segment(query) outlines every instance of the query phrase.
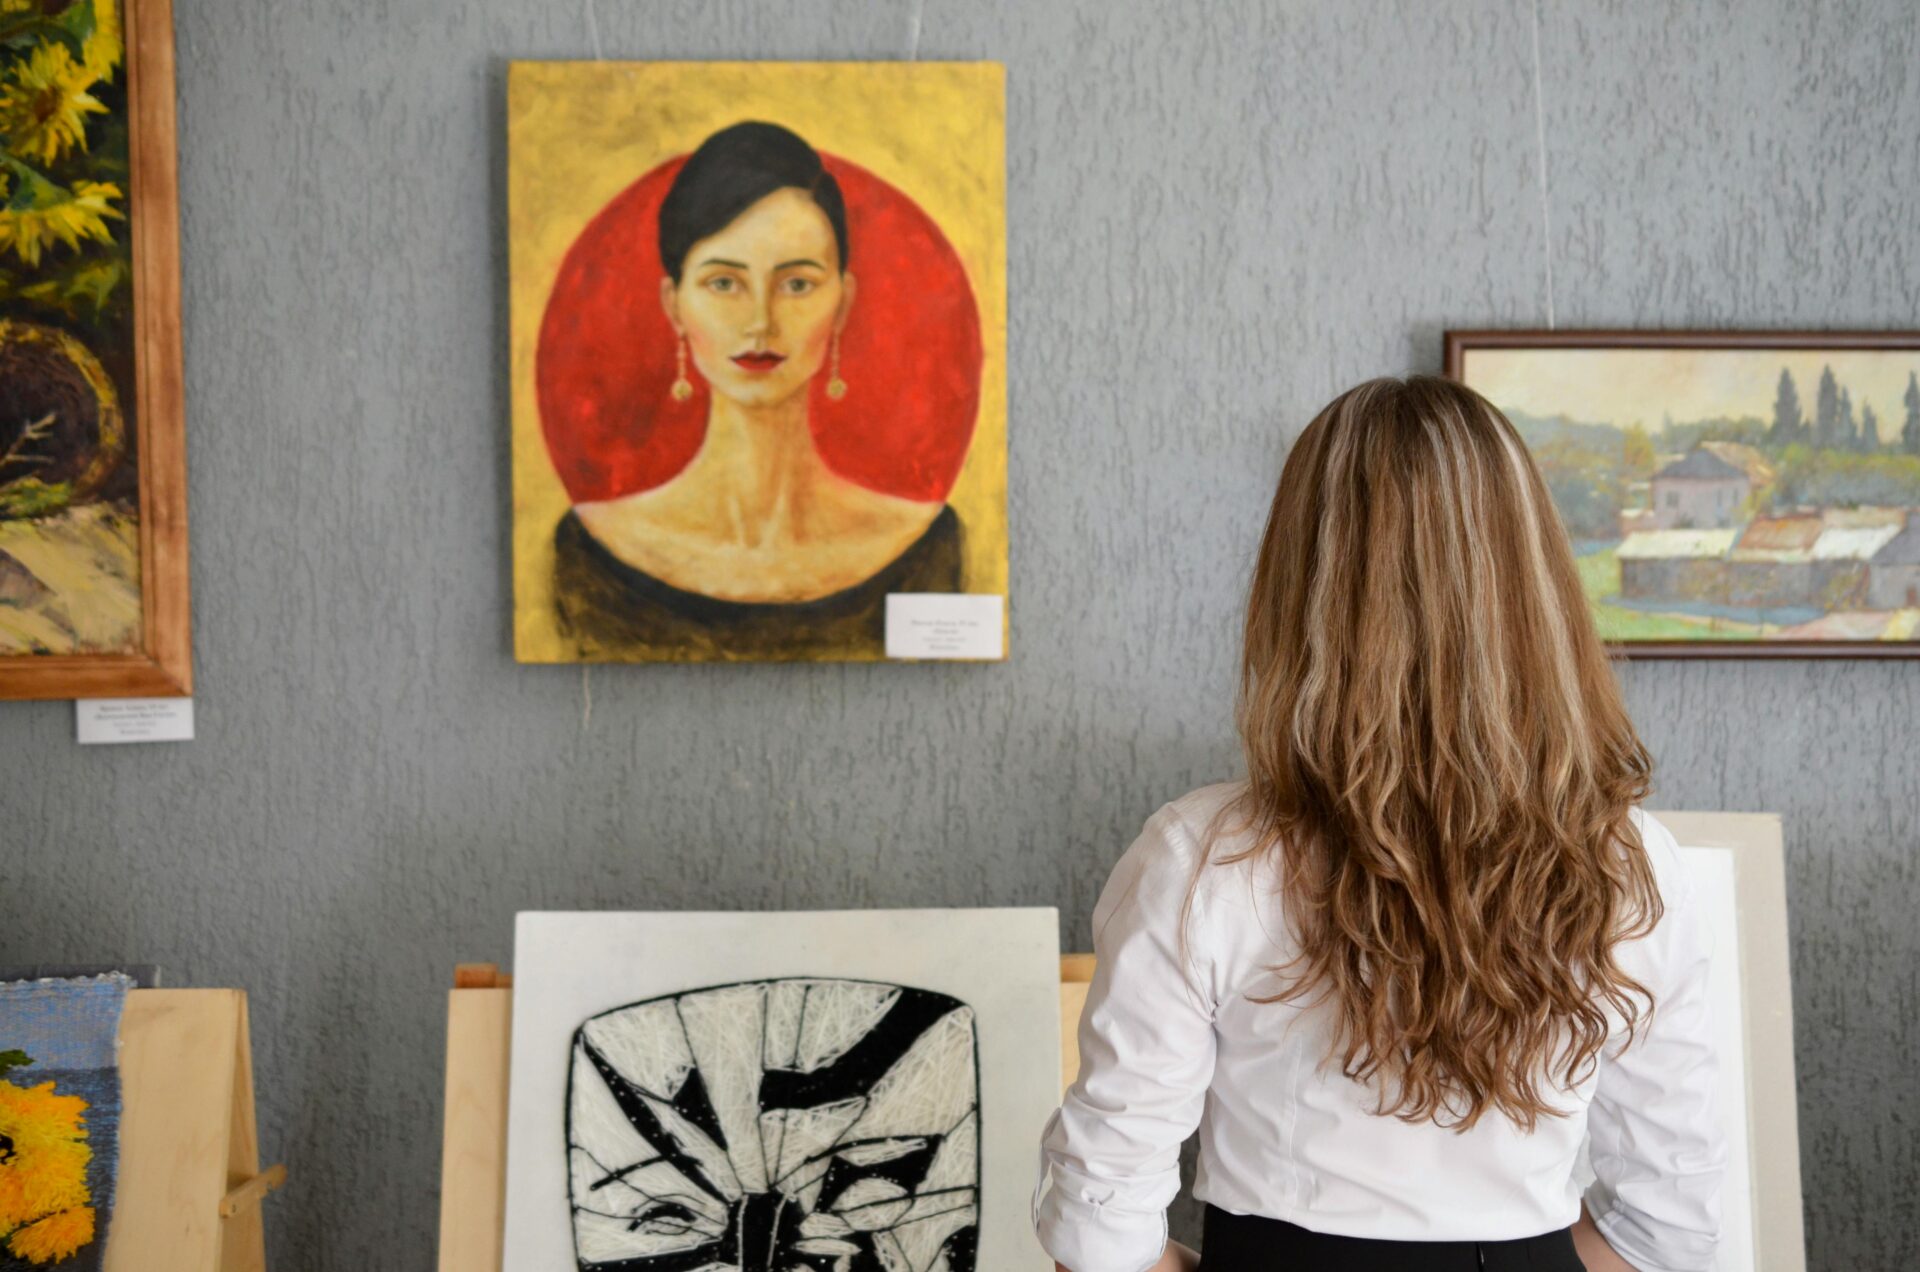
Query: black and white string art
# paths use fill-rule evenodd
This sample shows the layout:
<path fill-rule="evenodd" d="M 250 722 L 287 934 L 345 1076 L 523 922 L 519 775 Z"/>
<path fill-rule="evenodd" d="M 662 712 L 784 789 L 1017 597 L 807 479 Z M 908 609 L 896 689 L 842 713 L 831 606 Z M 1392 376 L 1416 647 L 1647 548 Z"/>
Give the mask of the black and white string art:
<path fill-rule="evenodd" d="M 944 994 L 870 981 L 794 978 L 704 988 L 617 1008 L 589 1019 L 574 1035 L 567 1106 L 567 1136 L 575 1254 L 582 1272 L 975 1272 L 979 1219 L 979 1073 L 973 1008 Z"/>

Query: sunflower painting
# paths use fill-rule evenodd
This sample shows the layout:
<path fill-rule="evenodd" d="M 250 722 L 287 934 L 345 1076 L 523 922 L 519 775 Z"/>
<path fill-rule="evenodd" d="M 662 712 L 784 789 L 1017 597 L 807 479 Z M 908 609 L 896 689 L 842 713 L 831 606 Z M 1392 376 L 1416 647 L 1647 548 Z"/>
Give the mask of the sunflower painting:
<path fill-rule="evenodd" d="M 63 1272 L 94 1272 L 102 1266 L 109 1209 L 113 1198 L 118 1152 L 119 1090 L 116 1037 L 128 979 L 118 976 L 0 984 L 0 1272 L 57 1267 Z"/>
<path fill-rule="evenodd" d="M 171 19 L 171 0 L 0 0 L 0 699 L 177 696 L 191 693 Z"/>
<path fill-rule="evenodd" d="M 137 473 L 128 430 L 133 363 L 131 256 L 127 224 L 129 146 L 119 0 L 0 0 L 0 654 L 126 653 L 140 645 L 141 612 Z"/>

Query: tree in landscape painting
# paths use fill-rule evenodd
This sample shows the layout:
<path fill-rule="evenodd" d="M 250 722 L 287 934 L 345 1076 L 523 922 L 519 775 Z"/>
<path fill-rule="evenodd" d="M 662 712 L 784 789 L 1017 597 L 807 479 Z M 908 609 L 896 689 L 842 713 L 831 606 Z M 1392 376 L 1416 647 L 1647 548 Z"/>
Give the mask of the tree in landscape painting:
<path fill-rule="evenodd" d="M 1796 387 L 1789 372 L 1783 368 L 1781 373 L 1775 401 L 1774 422 L 1768 440 L 1777 447 L 1784 447 L 1804 439 L 1805 423 Z"/>
<path fill-rule="evenodd" d="M 1840 429 L 1840 413 L 1839 390 L 1830 367 L 1824 369 L 1817 389 L 1816 410 L 1813 441 L 1815 446 L 1823 449 L 1834 446 L 1839 439 Z"/>
<path fill-rule="evenodd" d="M 1908 386 L 1903 399 L 1906 410 L 1906 417 L 1902 432 L 1903 447 L 1910 454 L 1920 456 L 1920 375 L 1910 373 Z"/>

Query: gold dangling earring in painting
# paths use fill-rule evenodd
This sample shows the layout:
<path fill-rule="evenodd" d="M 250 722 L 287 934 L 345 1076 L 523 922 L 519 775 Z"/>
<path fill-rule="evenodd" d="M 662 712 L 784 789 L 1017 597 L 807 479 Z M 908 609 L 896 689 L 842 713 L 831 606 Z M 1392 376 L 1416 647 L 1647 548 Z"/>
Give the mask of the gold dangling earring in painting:
<path fill-rule="evenodd" d="M 835 334 L 831 349 L 830 377 L 825 390 L 830 399 L 838 401 L 844 398 L 848 389 L 847 383 L 841 378 L 840 369 L 841 348 L 839 334 Z"/>
<path fill-rule="evenodd" d="M 683 336 L 676 343 L 677 375 L 670 388 L 671 397 L 676 401 L 685 402 L 693 396 L 694 388 L 687 374 L 687 346 Z"/>

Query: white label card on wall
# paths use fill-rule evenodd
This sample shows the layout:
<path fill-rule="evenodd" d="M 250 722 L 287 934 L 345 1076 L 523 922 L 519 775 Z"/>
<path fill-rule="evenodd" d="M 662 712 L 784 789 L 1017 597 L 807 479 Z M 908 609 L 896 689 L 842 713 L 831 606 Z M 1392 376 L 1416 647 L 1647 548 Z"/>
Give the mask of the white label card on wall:
<path fill-rule="evenodd" d="M 76 700 L 77 737 L 80 744 L 101 744 L 192 740 L 194 736 L 193 698 L 140 698 Z"/>
<path fill-rule="evenodd" d="M 993 660 L 1004 656 L 1004 598 L 997 594 L 916 593 L 889 593 L 886 598 L 885 625 L 885 650 L 887 658 Z"/>

